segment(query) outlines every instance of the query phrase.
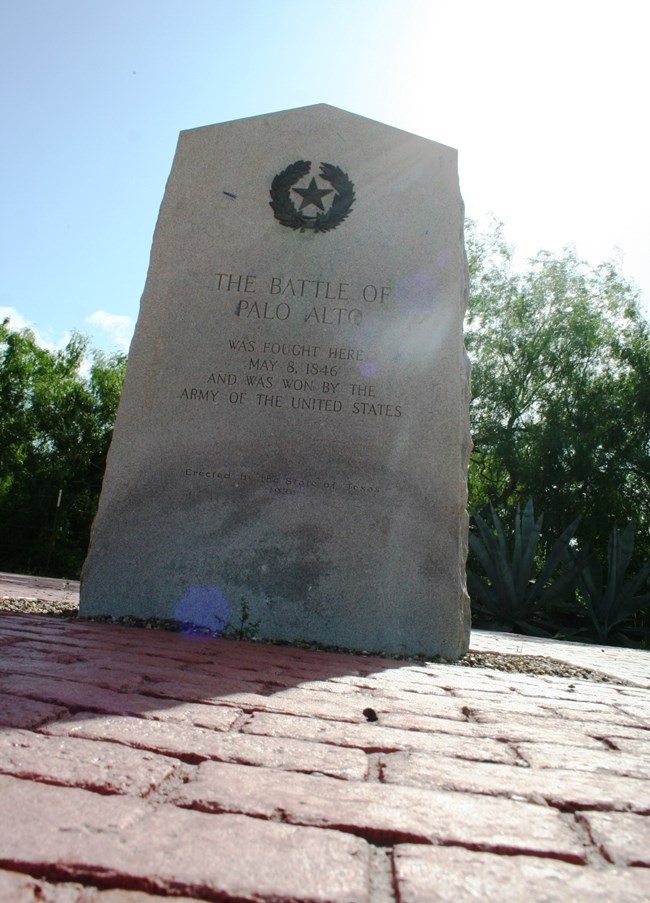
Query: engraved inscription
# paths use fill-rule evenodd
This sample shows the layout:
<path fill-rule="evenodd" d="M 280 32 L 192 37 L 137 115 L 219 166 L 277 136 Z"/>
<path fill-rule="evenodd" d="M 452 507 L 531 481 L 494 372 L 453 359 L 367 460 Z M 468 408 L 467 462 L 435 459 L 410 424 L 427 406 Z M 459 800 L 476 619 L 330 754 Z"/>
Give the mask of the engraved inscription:
<path fill-rule="evenodd" d="M 239 296 L 233 308 L 234 315 L 242 320 L 283 322 L 293 320 L 312 325 L 358 327 L 363 323 L 365 305 L 384 305 L 390 301 L 392 290 L 390 286 L 370 283 L 356 286 L 349 282 L 277 276 L 273 275 L 265 281 L 252 274 L 220 272 L 214 275 L 216 293 L 234 293 Z M 322 302 L 310 306 L 294 305 L 302 300 Z M 274 300 L 265 300 L 249 297 L 254 294 L 266 296 Z"/>
<path fill-rule="evenodd" d="M 319 479 L 312 477 L 297 477 L 252 470 L 243 470 L 236 467 L 220 468 L 202 468 L 184 467 L 183 474 L 186 479 L 215 482 L 228 481 L 235 490 L 248 486 L 259 485 L 276 494 L 295 494 L 306 491 L 315 490 L 335 491 L 349 493 L 380 494 L 385 490 L 379 485 L 345 479 Z"/>
<path fill-rule="evenodd" d="M 230 336 L 227 347 L 241 360 L 241 370 L 214 370 L 207 375 L 205 386 L 183 386 L 179 397 L 185 401 L 217 403 L 222 400 L 232 405 L 251 404 L 264 409 L 289 409 L 301 412 L 336 414 L 343 412 L 370 418 L 401 418 L 404 406 L 382 397 L 381 388 L 376 381 L 374 368 L 369 366 L 366 379 L 363 369 L 353 366 L 366 361 L 366 352 L 363 348 L 276 342 Z M 243 386 L 239 391 L 225 391 L 234 386 Z M 355 373 L 347 373 L 351 366 Z"/>
<path fill-rule="evenodd" d="M 263 336 L 246 334 L 229 336 L 222 359 L 217 358 L 208 373 L 194 378 L 192 384 L 179 386 L 178 397 L 188 403 L 202 402 L 203 407 L 251 405 L 266 412 L 279 410 L 324 415 L 347 413 L 356 417 L 392 421 L 403 416 L 403 404 L 384 395 L 372 352 L 353 343 L 349 341 L 320 343 L 293 341 L 279 341 Z M 297 325 L 327 326 L 353 330 L 363 324 L 366 307 L 379 313 L 392 307 L 392 287 L 379 282 L 355 282 L 350 279 L 312 279 L 300 276 L 271 275 L 266 277 L 255 274 L 222 271 L 214 274 L 215 293 L 233 306 L 234 315 L 241 321 L 247 321 L 246 330 L 254 322 L 295 320 Z"/>

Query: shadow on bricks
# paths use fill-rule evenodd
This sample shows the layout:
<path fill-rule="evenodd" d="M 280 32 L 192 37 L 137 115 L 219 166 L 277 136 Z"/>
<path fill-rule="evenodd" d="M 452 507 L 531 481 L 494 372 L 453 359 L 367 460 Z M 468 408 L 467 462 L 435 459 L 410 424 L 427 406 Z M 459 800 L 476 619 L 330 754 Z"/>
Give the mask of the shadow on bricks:
<path fill-rule="evenodd" d="M 0 614 L 0 726 L 33 729 L 54 720 L 59 722 L 82 715 L 131 716 L 153 720 L 185 722 L 214 730 L 229 730 L 240 714 L 259 709 L 309 716 L 312 705 L 318 717 L 329 717 L 357 722 L 373 718 L 372 710 L 365 711 L 368 698 L 360 691 L 358 705 L 346 684 L 340 684 L 340 699 L 331 683 L 323 699 L 305 691 L 315 684 L 338 678 L 357 678 L 389 672 L 414 663 L 366 656 L 317 652 L 229 639 L 207 638 L 116 625 L 13 614 Z"/>

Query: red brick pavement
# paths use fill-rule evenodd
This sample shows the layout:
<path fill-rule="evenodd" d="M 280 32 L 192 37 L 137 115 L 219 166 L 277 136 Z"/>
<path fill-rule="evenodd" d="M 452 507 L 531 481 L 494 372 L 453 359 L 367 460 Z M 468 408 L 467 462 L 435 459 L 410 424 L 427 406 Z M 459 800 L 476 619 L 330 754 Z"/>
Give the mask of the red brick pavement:
<path fill-rule="evenodd" d="M 579 647 L 580 664 L 613 671 L 616 680 L 607 683 L 309 651 L 236 641 L 187 639 L 183 635 L 16 614 L 0 614 L 0 901 L 60 903 L 153 903 L 158 900 L 306 901 L 426 903 L 430 901 L 650 901 L 650 703 L 648 653 Z M 519 654 L 553 655 L 553 644 L 481 634 L 476 645 Z M 563 644 L 556 657 L 571 661 L 571 644 Z"/>

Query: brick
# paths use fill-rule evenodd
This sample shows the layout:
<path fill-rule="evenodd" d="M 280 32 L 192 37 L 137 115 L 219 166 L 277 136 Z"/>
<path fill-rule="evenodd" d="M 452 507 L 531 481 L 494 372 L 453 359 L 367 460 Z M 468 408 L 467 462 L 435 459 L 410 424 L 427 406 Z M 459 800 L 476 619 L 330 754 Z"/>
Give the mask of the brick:
<path fill-rule="evenodd" d="M 81 885 L 77 884 L 57 885 L 15 872 L 0 871 L 0 901 L 7 903 L 79 903 L 80 895 L 83 889 Z"/>
<path fill-rule="evenodd" d="M 609 861 L 619 865 L 624 865 L 650 867 L 650 820 L 646 817 L 629 813 L 607 812 L 586 812 L 580 814 L 579 820 L 586 825 L 593 840 Z M 650 898 L 650 873 L 646 873 L 646 888 Z"/>
<path fill-rule="evenodd" d="M 493 718 L 496 713 L 511 717 L 522 715 L 557 719 L 560 712 L 572 717 L 574 712 L 580 712 L 582 720 L 599 721 L 602 715 L 606 716 L 612 714 L 607 707 L 594 703 L 590 704 L 576 701 L 565 702 L 550 696 L 546 698 L 521 697 L 517 695 L 510 694 L 505 702 L 503 693 L 487 693 L 461 689 L 454 694 L 476 713 L 478 720 L 482 720 L 481 715 Z"/>
<path fill-rule="evenodd" d="M 107 889 L 84 888 L 75 903 L 164 903 L 169 903 L 170 896 L 160 896 L 138 891 L 129 891 L 122 889 Z M 173 903 L 196 903 L 196 898 L 173 896 Z"/>
<path fill-rule="evenodd" d="M 618 900 L 627 903 L 648 903 L 647 875 L 640 869 L 592 868 L 554 860 L 520 856 L 504 857 L 452 847 L 434 847 L 408 844 L 395 847 L 394 864 L 399 903 L 463 903 L 493 901 L 501 903 L 520 903 L 523 899 L 542 903 L 564 903 L 568 900 L 587 901 L 591 903 L 611 903 Z"/>
<path fill-rule="evenodd" d="M 627 719 L 591 721 L 579 719 L 571 719 L 571 729 L 568 731 L 564 718 L 555 721 L 555 736 L 553 736 L 549 724 L 546 731 L 540 731 L 538 735 L 527 738 L 531 740 L 602 749 L 607 747 L 606 740 L 610 739 L 617 744 L 620 738 L 628 738 L 632 740 L 650 740 L 650 734 L 639 724 Z M 598 745 L 593 745 L 594 739 Z"/>
<path fill-rule="evenodd" d="M 173 659 L 155 654 L 131 654 L 125 657 L 120 653 L 118 668 L 139 674 L 145 684 L 151 686 L 157 683 L 177 683 L 182 686 L 187 685 L 191 688 L 193 681 L 197 681 L 210 693 L 248 690 L 253 693 L 271 683 L 258 673 L 240 672 L 223 664 L 216 665 L 211 661 L 174 656 Z M 103 667 L 116 667 L 115 662 L 111 663 L 110 658 L 96 660 Z"/>
<path fill-rule="evenodd" d="M 307 680 L 322 679 L 330 679 L 337 676 L 365 675 L 392 671 L 412 666 L 412 662 L 366 655 L 307 650 L 269 644 L 224 639 L 216 642 L 222 647 L 227 658 L 234 664 L 246 664 L 256 670 L 261 666 L 269 674 L 273 666 L 283 671 L 290 670 L 297 674 L 303 674 Z"/>
<path fill-rule="evenodd" d="M 188 662 L 182 671 L 167 667 L 157 676 L 150 677 L 148 673 L 143 673 L 143 682 L 141 690 L 153 695 L 192 702 L 208 702 L 217 703 L 225 697 L 235 697 L 239 694 L 255 694 L 265 692 L 264 682 L 258 679 L 246 681 L 235 679 L 229 674 L 226 678 L 213 674 L 190 670 L 192 666 Z"/>
<path fill-rule="evenodd" d="M 572 704 L 575 700 L 600 704 L 614 704 L 620 694 L 620 688 L 614 685 L 578 679 L 571 680 L 552 676 L 530 675 L 494 671 L 492 682 L 484 684 L 482 690 L 507 694 L 514 693 L 520 697 L 543 701 L 558 700 Z M 481 691 L 481 687 L 478 684 L 472 689 Z M 470 686 L 465 679 L 462 686 Z"/>
<path fill-rule="evenodd" d="M 173 773 L 174 768 L 168 759 L 150 752 L 141 752 L 114 744 L 67 737 L 50 737 L 22 730 L 8 730 L 0 733 L 0 773 L 33 780 L 95 790 L 100 792 L 144 795 L 157 787 Z"/>
<path fill-rule="evenodd" d="M 344 697 L 354 700 L 374 699 L 379 705 L 383 700 L 387 706 L 398 704 L 411 704 L 417 707 L 431 707 L 434 702 L 453 702 L 452 697 L 440 687 L 433 685 L 429 688 L 409 686 L 401 683 L 381 682 L 372 676 L 365 678 L 359 677 L 347 682 L 341 678 L 335 678 L 328 680 L 302 680 L 297 684 L 286 681 L 286 689 L 292 688 L 301 693 L 313 693 L 321 697 L 325 694 L 340 698 Z M 278 675 L 277 681 L 282 682 L 283 678 Z"/>
<path fill-rule="evenodd" d="M 69 707 L 105 712 L 130 714 L 145 711 L 152 706 L 152 700 L 145 696 L 117 692 L 113 690 L 74 681 L 43 676 L 17 674 L 0 678 L 0 693 L 6 692 L 63 705 Z M 159 699 L 153 702 L 160 704 Z"/>
<path fill-rule="evenodd" d="M 587 702 L 591 697 L 582 690 L 586 685 L 584 681 L 576 681 L 571 684 L 565 679 L 539 676 L 531 677 L 522 674 L 504 673 L 497 671 L 481 672 L 476 673 L 472 670 L 462 669 L 465 673 L 460 674 L 454 682 L 453 693 L 466 698 L 470 695 L 476 700 L 497 702 L 505 697 L 512 697 L 525 704 L 532 705 L 541 703 L 547 705 L 556 700 L 572 704 L 577 698 Z M 602 702 L 602 698 L 598 698 L 597 702 Z"/>
<path fill-rule="evenodd" d="M 376 692 L 396 695 L 403 693 L 412 693 L 430 696 L 448 696 L 447 691 L 441 686 L 441 682 L 437 674 L 425 675 L 414 673 L 411 668 L 388 671 L 378 674 L 371 674 L 364 676 L 349 676 L 335 677 L 326 684 L 328 689 L 336 688 L 341 691 L 355 690 Z M 309 690 L 309 683 L 301 683 L 301 688 Z"/>
<path fill-rule="evenodd" d="M 91 740 L 112 741 L 139 749 L 144 749 L 194 762 L 213 759 L 281 769 L 322 773 L 349 780 L 364 780 L 367 775 L 368 766 L 365 754 L 361 751 L 285 738 L 267 737 L 256 737 L 244 734 L 225 734 L 181 724 L 124 717 L 99 717 L 83 715 L 44 727 L 43 731 L 51 736 L 82 737 Z"/>
<path fill-rule="evenodd" d="M 327 691 L 303 690 L 299 688 L 282 689 L 269 695 L 259 694 L 235 685 L 231 690 L 216 693 L 214 686 L 189 681 L 180 687 L 176 682 L 154 682 L 148 691 L 162 697 L 212 704 L 227 700 L 228 704 L 250 711 L 264 711 L 349 722 L 365 721 L 363 708 L 380 705 L 373 695 L 367 694 L 347 694 L 340 696 Z M 421 709 L 429 712 L 434 703 L 413 703 L 407 702 L 393 703 L 386 701 L 388 705 L 405 711 Z"/>
<path fill-rule="evenodd" d="M 462 711 L 462 706 L 458 705 L 457 709 L 449 712 L 448 717 L 439 716 L 435 717 L 407 713 L 382 710 L 380 721 L 381 727 L 388 727 L 401 730 L 414 731 L 427 734 L 448 733 L 466 737 L 494 737 L 492 727 L 477 723 L 468 721 L 466 716 Z"/>
<path fill-rule="evenodd" d="M 462 700 L 446 695 L 440 695 L 406 692 L 393 692 L 376 690 L 369 695 L 358 697 L 364 708 L 368 704 L 387 714 L 420 717 L 466 720 L 463 710 L 465 704 Z"/>
<path fill-rule="evenodd" d="M 442 732 L 431 734 L 420 731 L 383 727 L 383 712 L 379 722 L 368 722 L 364 716 L 362 725 L 321 719 L 263 713 L 256 713 L 243 728 L 243 732 L 264 736 L 289 737 L 348 747 L 354 747 L 370 752 L 410 749 L 426 750 L 432 754 L 449 755 L 475 760 L 514 763 L 517 757 L 514 752 L 504 744 L 487 737 L 466 737 Z"/>
<path fill-rule="evenodd" d="M 647 731 L 638 733 L 642 736 L 635 737 L 615 735 L 611 737 L 618 750 L 626 754 L 635 756 L 645 761 L 648 765 L 648 772 L 650 775 L 650 734 Z M 605 734 L 607 737 L 612 735 Z"/>
<path fill-rule="evenodd" d="M 267 696 L 235 688 L 224 697 L 212 690 L 188 684 L 179 691 L 177 684 L 157 682 L 151 686 L 151 692 L 158 696 L 208 704 L 215 704 L 227 700 L 229 704 L 248 711 L 268 711 L 345 721 L 358 721 L 363 719 L 362 710 L 373 702 L 365 697 L 363 704 L 352 703 L 347 699 L 338 699 L 332 694 L 324 693 L 320 695 L 313 693 L 289 694 L 293 691 L 280 691 Z"/>
<path fill-rule="evenodd" d="M 53 705 L 49 703 L 18 696 L 13 696 L 3 693 L 0 697 L 0 727 L 31 728 L 67 714 L 67 709 L 62 706 Z"/>
<path fill-rule="evenodd" d="M 556 710 L 550 706 L 530 707 L 501 700 L 492 706 L 484 702 L 476 702 L 469 698 L 463 703 L 471 710 L 474 719 L 482 723 L 491 724 L 515 723 L 521 718 L 526 719 L 532 717 L 555 725 L 570 719 L 575 729 L 582 730 L 582 722 L 611 726 L 626 726 L 640 728 L 644 723 L 638 718 L 614 708 L 603 707 L 599 710 L 589 709 L 583 710 L 578 703 L 569 711 Z"/>
<path fill-rule="evenodd" d="M 167 689 L 172 685 L 174 694 L 163 694 L 181 698 L 189 693 L 192 699 L 198 694 L 211 695 L 244 691 L 255 692 L 264 685 L 250 674 L 248 681 L 235 680 L 210 666 L 196 664 L 190 660 L 160 662 L 160 657 L 129 654 L 128 650 L 116 650 L 113 655 L 106 655 L 105 647 L 101 646 L 101 654 L 96 654 L 95 650 L 69 647 L 67 653 L 58 648 L 52 648 L 48 651 L 13 647 L 10 655 L 4 656 L 0 664 L 0 672 L 50 676 L 56 679 L 66 679 L 95 685 L 122 692 L 133 692 L 155 688 L 157 681 Z"/>
<path fill-rule="evenodd" d="M 208 705 L 176 702 L 172 707 L 165 701 L 151 698 L 148 709 L 140 712 L 140 716 L 148 720 L 152 720 L 177 723 L 187 723 L 212 730 L 223 731 L 228 731 L 241 716 L 241 712 L 236 709 L 226 706 Z"/>
<path fill-rule="evenodd" d="M 602 697 L 597 698 L 595 697 L 591 700 L 573 700 L 569 701 L 561 700 L 549 699 L 549 707 L 563 714 L 570 716 L 579 713 L 582 719 L 587 720 L 600 720 L 601 715 L 607 713 L 618 716 L 621 714 L 617 711 L 618 703 L 618 696 L 607 703 L 603 701 Z"/>
<path fill-rule="evenodd" d="M 227 668 L 229 674 L 239 679 L 250 681 L 260 672 L 272 680 L 276 677 L 281 684 L 287 677 L 293 685 L 301 681 L 328 680 L 335 676 L 370 672 L 374 669 L 381 670 L 400 664 L 379 659 L 361 658 L 350 655 L 314 652 L 283 647 L 232 640 L 187 638 L 181 634 L 125 628 L 115 625 L 90 625 L 78 622 L 76 626 L 78 634 L 70 634 L 67 639 L 77 639 L 87 647 L 89 643 L 88 628 L 92 626 L 100 630 L 90 639 L 98 650 L 104 651 L 112 645 L 117 651 L 133 647 L 139 656 L 150 656 L 150 663 L 155 665 L 154 656 L 164 664 L 184 661 L 196 668 L 211 673 Z"/>
<path fill-rule="evenodd" d="M 77 883 L 62 882 L 54 884 L 38 878 L 13 872 L 0 871 L 0 900 L 9 903 L 161 903 L 169 898 L 138 891 L 130 891 L 123 889 L 102 889 L 84 886 Z M 196 898 L 192 901 L 187 897 L 173 897 L 174 903 L 196 903 Z"/>
<path fill-rule="evenodd" d="M 241 714 L 237 709 L 230 706 L 206 705 L 168 700 L 142 694 L 128 694 L 75 681 L 51 678 L 46 676 L 14 675 L 0 679 L 0 696 L 10 693 L 38 701 L 42 700 L 72 708 L 112 714 L 130 714 L 159 720 L 186 721 L 217 730 L 228 730 Z"/>
<path fill-rule="evenodd" d="M 642 779 L 648 779 L 649 769 L 648 761 L 613 749 L 591 750 L 560 743 L 517 743 L 517 750 L 529 765 L 535 768 L 545 768 L 556 769 L 561 762 L 562 767 L 567 769 L 594 772 L 602 772 Z"/>
<path fill-rule="evenodd" d="M 408 786 L 421 786 L 433 790 L 478 793 L 524 799 L 532 801 L 543 799 L 550 805 L 565 810 L 593 808 L 636 812 L 650 815 L 650 784 L 646 781 L 604 773 L 586 773 L 582 771 L 571 771 L 564 768 L 537 769 L 490 763 L 462 761 L 457 759 L 431 756 L 417 752 L 400 752 L 380 756 L 381 777 L 385 782 Z"/>
<path fill-rule="evenodd" d="M 3 662 L 12 659 L 30 659 L 34 660 L 47 659 L 59 662 L 67 662 L 82 661 L 88 658 L 88 651 L 80 644 L 73 646 L 68 645 L 65 638 L 57 636 L 52 642 L 46 642 L 35 640 L 18 639 L 14 645 L 3 652 Z"/>
<path fill-rule="evenodd" d="M 75 903 L 164 903 L 169 903 L 170 897 L 155 895 L 139 891 L 130 891 L 122 889 L 107 889 L 83 888 Z M 196 898 L 173 896 L 173 903 L 196 903 Z"/>
<path fill-rule="evenodd" d="M 622 713 L 619 709 L 624 703 L 620 691 L 608 702 L 604 702 L 602 696 L 594 696 L 592 700 L 583 701 L 578 699 L 578 704 L 568 702 L 551 700 L 550 705 L 559 712 L 577 716 L 584 720 L 600 720 L 601 714 L 608 713 L 613 716 L 621 717 Z M 634 704 L 637 710 L 633 720 L 643 722 L 644 716 L 643 707 L 637 699 Z"/>
<path fill-rule="evenodd" d="M 580 680 L 563 681 L 573 697 L 609 705 L 613 705 L 630 693 L 647 693 L 634 687 L 623 687 L 617 683 L 611 683 L 595 680 L 580 679 Z M 531 678 L 531 684 L 535 683 L 535 678 Z M 616 655 L 616 651 L 612 650 L 612 654 Z"/>
<path fill-rule="evenodd" d="M 100 877 L 101 883 L 159 894 L 184 894 L 189 897 L 289 901 L 300 900 L 360 903 L 367 901 L 369 848 L 363 840 L 335 831 L 295 826 L 237 815 L 223 815 L 186 811 L 165 804 L 155 807 L 134 797 L 104 796 L 82 790 L 41 785 L 0 776 L 0 815 L 2 859 L 5 865 L 21 862 L 21 868 L 65 876 L 67 880 L 93 883 Z"/>
<path fill-rule="evenodd" d="M 111 714 L 135 715 L 158 720 L 185 721 L 197 717 L 203 722 L 207 717 L 209 726 L 219 730 L 228 730 L 241 713 L 234 708 L 211 706 L 212 712 L 206 712 L 206 705 L 199 710 L 167 700 L 140 694 L 119 693 L 115 691 L 74 681 L 24 675 L 14 675 L 0 679 L 0 694 L 9 693 L 76 709 Z"/>
<path fill-rule="evenodd" d="M 464 695 L 459 694 L 457 701 L 462 707 L 470 710 L 472 714 L 472 720 L 488 723 L 507 720 L 509 718 L 515 720 L 519 718 L 557 719 L 557 715 L 540 704 L 517 698 L 505 698 L 500 694 L 495 694 L 493 699 L 476 697 L 471 692 Z"/>
<path fill-rule="evenodd" d="M 36 638 L 51 637 L 57 634 L 64 635 L 69 629 L 65 622 L 44 617 L 39 617 L 22 614 L 8 614 L 0 611 L 0 632 L 4 636 L 38 637 Z"/>
<path fill-rule="evenodd" d="M 142 681 L 140 675 L 135 675 L 116 668 L 101 668 L 88 661 L 69 663 L 58 661 L 53 654 L 50 658 L 30 656 L 19 656 L 7 657 L 0 665 L 0 673 L 41 677 L 44 681 L 49 678 L 61 680 L 76 680 L 82 683 L 119 692 L 131 692 L 137 690 Z"/>
<path fill-rule="evenodd" d="M 205 811 L 227 811 L 303 825 L 314 825 L 348 831 L 382 844 L 400 841 L 417 841 L 423 843 L 468 844 L 488 850 L 511 853 L 522 852 L 559 857 L 578 862 L 585 860 L 585 852 L 581 841 L 556 811 L 547 807 L 497 798 L 463 793 L 444 793 L 372 782 L 343 782 L 331 778 L 211 762 L 199 765 L 193 779 L 175 791 L 174 802 Z"/>
<path fill-rule="evenodd" d="M 16 643 L 20 642 L 20 637 L 18 634 L 12 635 L 3 635 L 0 630 L 0 645 L 3 649 L 3 653 L 10 646 Z"/>
<path fill-rule="evenodd" d="M 522 716 L 509 721 L 475 722 L 464 720 L 447 719 L 389 712 L 383 712 L 381 719 L 381 726 L 434 734 L 445 733 L 468 737 L 483 737 L 509 743 L 531 741 L 561 742 L 588 748 L 603 749 L 603 742 L 591 734 L 605 735 L 613 737 L 621 736 L 638 737 L 640 731 L 633 727 L 619 727 L 604 728 L 602 724 L 581 723 L 579 728 L 568 733 L 565 727 L 557 724 L 557 719 L 528 717 Z M 459 717 L 465 718 L 459 710 Z"/>
<path fill-rule="evenodd" d="M 51 637 L 46 637 L 19 639 L 19 651 L 24 654 L 37 654 L 41 656 L 56 656 L 60 654 L 73 655 L 83 659 L 101 660 L 109 658 L 112 651 L 120 651 L 120 661 L 138 659 L 143 663 L 155 664 L 155 657 L 160 658 L 160 654 L 155 648 L 150 650 L 138 648 L 132 649 L 125 645 L 112 643 L 99 636 L 88 635 L 84 636 L 64 635 L 58 635 Z"/>
<path fill-rule="evenodd" d="M 640 661 L 640 668 L 644 673 L 643 686 L 636 685 L 632 686 L 622 686 L 619 691 L 620 695 L 629 699 L 645 700 L 647 705 L 648 699 L 648 689 L 650 689 L 650 679 L 647 674 L 647 655 L 641 652 Z M 616 653 L 620 652 L 617 648 Z"/>
<path fill-rule="evenodd" d="M 375 696 L 368 698 L 366 703 L 374 707 L 388 717 L 394 718 L 398 717 L 427 718 L 433 721 L 438 719 L 466 721 L 466 715 L 462 712 L 465 705 L 463 701 L 448 696 L 427 698 L 423 700 L 418 699 L 418 694 L 411 694 L 406 698 L 399 696 L 394 698 L 377 694 Z"/>
<path fill-rule="evenodd" d="M 613 704 L 620 694 L 620 687 L 611 684 L 599 683 L 579 679 L 569 680 L 557 677 L 494 671 L 489 672 L 478 669 L 457 669 L 464 672 L 454 681 L 454 691 L 461 691 L 465 694 L 469 692 L 483 696 L 498 694 L 502 696 L 515 695 L 520 698 L 541 701 L 557 700 L 570 705 L 576 700 L 598 704 Z"/>
<path fill-rule="evenodd" d="M 650 705 L 647 704 L 643 705 L 635 701 L 633 702 L 619 703 L 617 707 L 621 712 L 621 718 L 625 717 L 639 721 L 646 729 L 650 728 Z"/>
<path fill-rule="evenodd" d="M 435 695 L 422 693 L 392 692 L 382 690 L 337 692 L 332 690 L 332 684 L 310 682 L 309 687 L 272 688 L 274 692 L 255 692 L 252 684 L 246 687 L 232 685 L 218 689 L 214 685 L 202 678 L 180 682 L 168 680 L 152 682 L 146 691 L 160 696 L 206 703 L 215 703 L 223 700 L 226 693 L 229 704 L 236 705 L 250 711 L 264 711 L 350 722 L 363 721 L 362 710 L 369 706 L 381 711 L 431 717 L 465 719 L 462 710 L 466 702 L 447 695 Z M 528 712 L 528 708 L 522 708 L 522 712 Z"/>
<path fill-rule="evenodd" d="M 646 680 L 648 686 L 643 688 L 626 686 L 618 688 L 618 695 L 621 702 L 626 702 L 633 704 L 638 701 L 648 704 L 648 689 L 650 689 L 650 680 Z M 643 663 L 644 667 L 647 671 L 647 662 L 644 658 Z"/>
<path fill-rule="evenodd" d="M 214 640 L 194 642 L 177 633 L 129 628 L 113 625 L 94 624 L 78 622 L 70 625 L 63 633 L 45 629 L 31 629 L 29 624 L 18 625 L 10 635 L 20 642 L 20 647 L 46 655 L 56 655 L 59 651 L 76 652 L 86 659 L 103 663 L 112 659 L 113 667 L 126 663 L 130 667 L 134 665 L 155 667 L 162 665 L 171 670 L 176 665 L 180 668 L 187 664 L 212 670 L 220 658 Z M 2 633 L 2 622 L 0 618 L 0 636 Z"/>

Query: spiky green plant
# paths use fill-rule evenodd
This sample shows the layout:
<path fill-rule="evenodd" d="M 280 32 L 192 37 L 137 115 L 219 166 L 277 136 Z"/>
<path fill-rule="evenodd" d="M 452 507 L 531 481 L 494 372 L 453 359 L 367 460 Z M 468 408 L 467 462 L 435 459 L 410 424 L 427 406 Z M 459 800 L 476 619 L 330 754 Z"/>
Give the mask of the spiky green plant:
<path fill-rule="evenodd" d="M 650 591 L 636 595 L 650 574 L 650 561 L 646 562 L 638 573 L 626 580 L 626 573 L 629 567 L 634 546 L 634 531 L 632 522 L 628 523 L 621 535 L 615 525 L 612 529 L 608 545 L 606 585 L 600 561 L 594 556 L 581 570 L 578 585 L 580 594 L 588 612 L 591 623 L 589 632 L 599 643 L 627 643 L 630 639 L 629 632 L 632 628 L 631 619 L 635 613 L 650 606 Z"/>
<path fill-rule="evenodd" d="M 227 626 L 223 633 L 224 637 L 235 638 L 241 640 L 251 640 L 257 637 L 260 621 L 251 619 L 249 604 L 242 596 L 241 600 L 240 619 L 239 625 L 235 626 L 232 622 Z"/>
<path fill-rule="evenodd" d="M 579 572 L 585 561 L 580 555 L 572 556 L 570 547 L 579 519 L 572 522 L 554 543 L 544 563 L 540 566 L 538 548 L 544 515 L 535 520 L 533 502 L 530 498 L 523 511 L 518 506 L 514 521 L 514 544 L 511 552 L 501 520 L 491 506 L 493 530 L 477 512 L 472 512 L 478 533 L 470 531 L 469 541 L 471 549 L 484 574 L 480 576 L 468 567 L 468 590 L 478 614 L 487 620 L 489 627 L 516 632 L 551 635 L 550 625 L 544 624 L 543 613 L 550 605 L 560 603 L 570 595 L 575 588 Z"/>

